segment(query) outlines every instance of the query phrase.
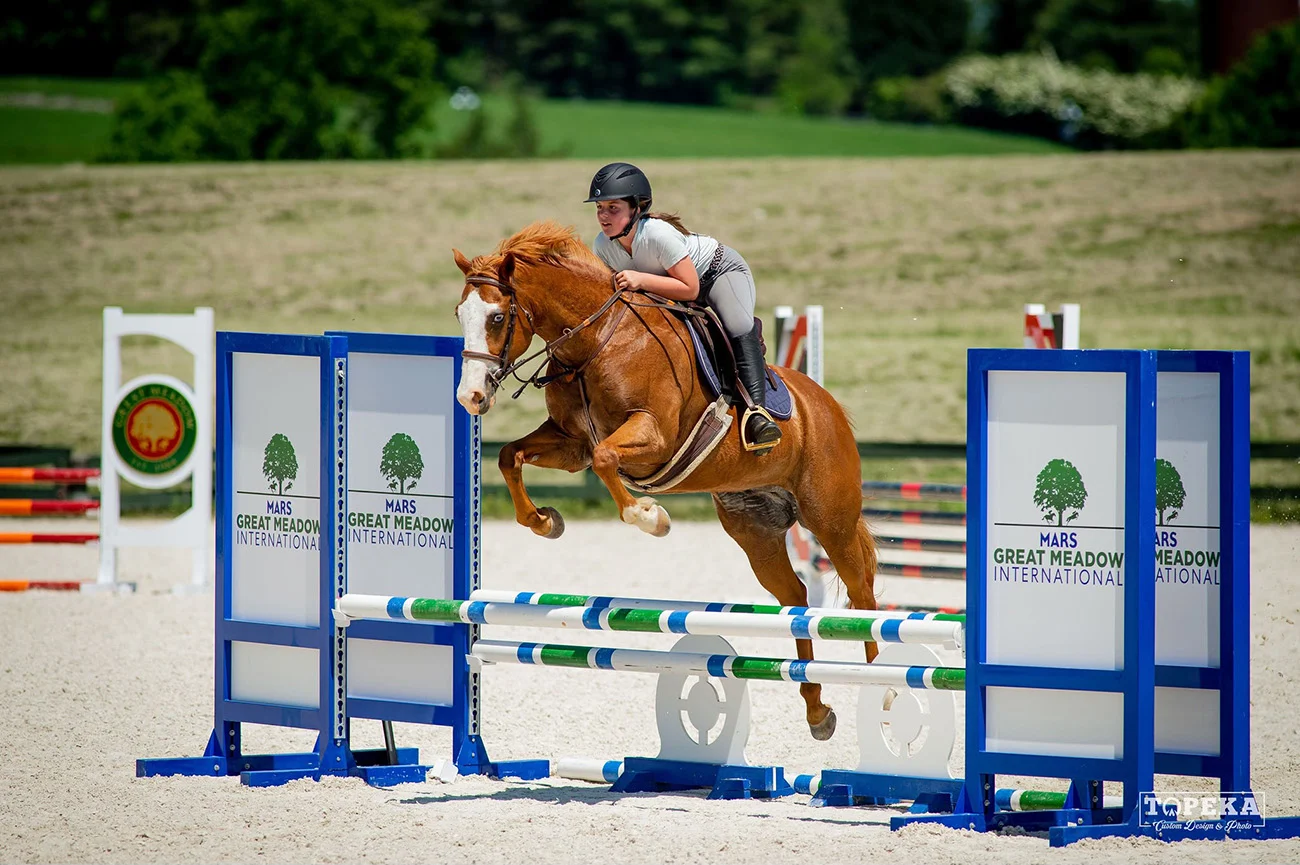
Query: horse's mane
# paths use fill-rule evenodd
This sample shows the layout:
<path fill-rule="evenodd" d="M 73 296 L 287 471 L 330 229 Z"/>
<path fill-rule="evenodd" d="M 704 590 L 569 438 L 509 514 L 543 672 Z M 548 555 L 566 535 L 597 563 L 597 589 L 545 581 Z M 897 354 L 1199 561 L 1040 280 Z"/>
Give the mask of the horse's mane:
<path fill-rule="evenodd" d="M 578 236 L 572 226 L 564 227 L 552 220 L 541 220 L 527 226 L 499 244 L 494 257 L 494 265 L 509 253 L 521 264 L 558 266 L 583 275 L 595 274 L 606 275 L 609 269 Z"/>

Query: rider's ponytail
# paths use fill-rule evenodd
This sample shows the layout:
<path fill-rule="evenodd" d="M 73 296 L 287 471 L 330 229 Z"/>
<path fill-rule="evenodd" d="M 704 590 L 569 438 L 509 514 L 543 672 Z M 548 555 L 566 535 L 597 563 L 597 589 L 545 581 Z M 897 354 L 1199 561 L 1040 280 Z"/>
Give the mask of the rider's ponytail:
<path fill-rule="evenodd" d="M 672 214 L 660 212 L 655 212 L 651 213 L 647 213 L 644 218 L 652 218 L 661 220 L 670 224 L 683 235 L 689 236 L 692 232 L 685 227 L 681 220 L 676 214 Z"/>

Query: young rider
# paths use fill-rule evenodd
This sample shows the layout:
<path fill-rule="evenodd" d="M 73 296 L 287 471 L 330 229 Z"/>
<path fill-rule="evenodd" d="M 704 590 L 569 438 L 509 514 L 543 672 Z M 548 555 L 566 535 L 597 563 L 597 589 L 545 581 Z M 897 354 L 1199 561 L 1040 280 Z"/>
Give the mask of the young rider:
<path fill-rule="evenodd" d="M 652 202 L 650 181 L 638 167 L 617 161 L 603 167 L 592 178 L 587 204 L 594 202 L 601 230 L 592 246 L 595 252 L 616 274 L 616 284 L 622 288 L 649 292 L 669 299 L 707 304 L 716 312 L 728 334 L 736 358 L 739 378 L 758 410 L 748 411 L 742 419 L 742 439 L 748 450 L 767 451 L 779 441 L 782 433 L 765 409 L 765 364 L 754 319 L 756 290 L 751 272 L 744 258 L 712 237 L 689 232 L 675 216 L 649 212 Z"/>

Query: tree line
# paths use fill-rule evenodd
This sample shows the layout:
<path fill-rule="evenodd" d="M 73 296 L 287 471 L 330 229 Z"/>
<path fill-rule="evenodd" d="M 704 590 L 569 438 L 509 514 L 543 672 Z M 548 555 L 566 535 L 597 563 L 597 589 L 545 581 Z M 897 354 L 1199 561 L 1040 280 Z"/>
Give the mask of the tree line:
<path fill-rule="evenodd" d="M 365 40 L 387 16 L 408 16 L 412 36 L 429 45 L 432 77 L 448 84 L 484 87 L 515 75 L 548 96 L 659 101 L 707 105 L 742 105 L 764 98 L 816 114 L 862 110 L 874 80 L 931 74 L 965 51 L 1004 54 L 1050 45 L 1062 61 L 1121 72 L 1154 71 L 1194 72 L 1198 66 L 1195 0 L 913 0 L 907 4 L 851 0 L 621 0 L 609 4 L 579 0 L 336 0 L 317 4 L 302 32 L 285 35 L 328 44 L 332 35 Z M 238 17 L 288 27 L 308 13 L 299 0 L 68 0 L 64 2 L 12 4 L 0 17 L 0 73 L 144 78 L 173 69 L 198 69 L 211 40 Z M 277 49 L 295 53 L 299 47 L 283 43 Z"/>
<path fill-rule="evenodd" d="M 1300 54 L 1295 21 L 1264 39 L 1235 80 L 1201 81 L 1197 0 L 917 0 L 904 4 L 866 0 L 415 0 L 68 0 L 56 3 L 13 4 L 0 14 L 0 73 L 145 79 L 147 87 L 118 106 L 110 158 L 122 160 L 539 156 L 538 137 L 524 93 L 559 98 L 630 100 L 792 111 L 812 115 L 865 115 L 888 120 L 973 124 L 1051 137 L 1082 147 L 1168 147 L 1237 144 L 1283 146 L 1300 143 L 1300 86 Z M 479 111 L 456 141 L 439 143 L 432 127 L 434 100 L 461 86 L 514 93 L 514 112 L 503 140 L 493 140 Z"/>

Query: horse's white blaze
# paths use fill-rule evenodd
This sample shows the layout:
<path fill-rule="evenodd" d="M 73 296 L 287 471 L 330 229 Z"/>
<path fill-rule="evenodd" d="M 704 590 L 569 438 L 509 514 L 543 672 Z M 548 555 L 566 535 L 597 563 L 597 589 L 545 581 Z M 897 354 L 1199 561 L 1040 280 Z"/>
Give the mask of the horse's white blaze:
<path fill-rule="evenodd" d="M 494 401 L 494 394 L 488 379 L 489 363 L 479 359 L 465 358 L 462 363 L 461 379 L 456 395 L 458 402 L 472 414 L 487 410 Z M 488 352 L 486 326 L 488 317 L 496 308 L 484 302 L 476 289 L 465 297 L 458 309 L 457 313 L 465 343 L 465 348 L 471 351 Z M 470 394 L 476 392 L 483 394 L 487 404 L 476 407 L 469 401 Z"/>

